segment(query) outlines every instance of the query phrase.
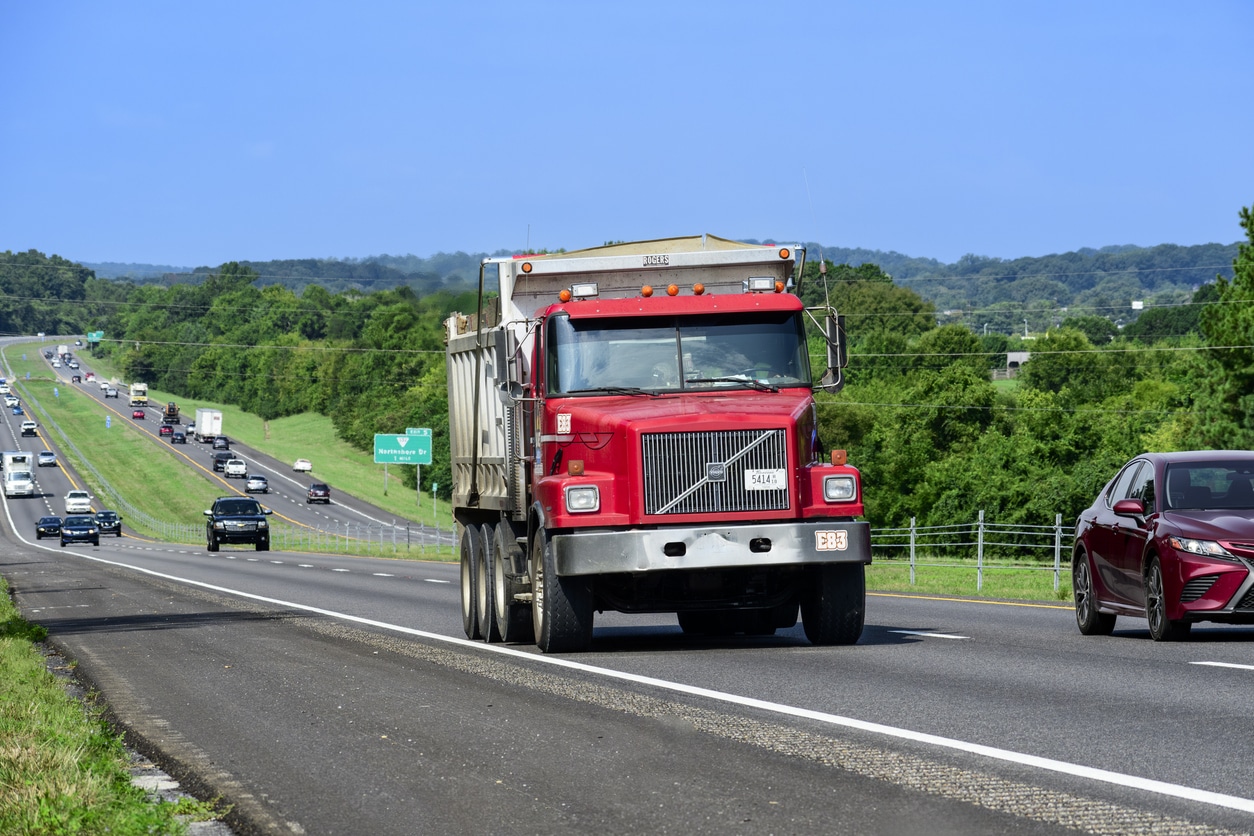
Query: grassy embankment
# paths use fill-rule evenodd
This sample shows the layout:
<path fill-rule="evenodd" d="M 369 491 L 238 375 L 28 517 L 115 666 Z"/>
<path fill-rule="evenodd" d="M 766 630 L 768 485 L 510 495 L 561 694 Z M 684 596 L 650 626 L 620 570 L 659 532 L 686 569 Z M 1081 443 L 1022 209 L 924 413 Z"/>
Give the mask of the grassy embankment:
<path fill-rule="evenodd" d="M 214 497 L 238 489 L 235 482 L 211 482 L 188 473 L 187 462 L 210 471 L 208 447 L 191 441 L 185 446 L 157 445 L 131 425 L 131 409 L 124 397 L 102 404 L 80 391 L 80 385 L 68 383 L 68 369 L 58 378 L 43 360 L 39 343 L 7 347 L 4 353 L 16 381 L 67 434 L 122 498 L 158 519 L 198 526 Z M 385 494 L 383 467 L 373 463 L 371 455 L 355 449 L 336 437 L 331 421 L 322 415 L 302 415 L 268 422 L 233 407 L 201 402 L 185 402 L 165 392 L 149 390 L 152 409 L 170 400 L 178 402 L 187 421 L 199 406 L 221 409 L 227 436 L 284 462 L 307 457 L 315 464 L 312 476 L 301 474 L 299 478 L 324 480 L 335 486 L 351 486 L 352 494 L 395 514 L 399 518 L 435 526 L 438 513 L 441 528 L 452 529 L 450 506 L 442 501 L 434 512 L 430 495 L 418 502 L 414 493 L 404 488 L 395 474 L 389 476 Z M 451 548 L 439 552 L 429 547 L 421 552 L 408 552 L 411 557 L 451 559 Z M 118 498 L 101 493 L 101 485 L 86 485 L 101 501 L 96 507 L 106 507 Z M 69 450 L 58 445 L 85 480 L 93 478 Z M 117 377 L 106 364 L 92 358 L 89 364 L 99 374 Z M 145 530 L 139 519 L 126 522 L 149 536 L 161 536 L 161 532 Z M 41 432 L 56 444 L 60 440 L 50 427 L 41 426 Z M 30 402 L 27 408 L 43 426 L 45 420 Z"/>
<path fill-rule="evenodd" d="M 175 803 L 155 801 L 130 783 L 127 755 L 118 737 L 112 733 L 90 701 L 86 707 L 72 699 L 48 669 L 35 644 L 47 637 L 45 629 L 22 620 L 11 603 L 7 585 L 0 578 L 0 833 L 9 834 L 176 834 L 185 832 L 184 819 L 205 820 L 216 818 L 211 805 L 189 799 Z"/>

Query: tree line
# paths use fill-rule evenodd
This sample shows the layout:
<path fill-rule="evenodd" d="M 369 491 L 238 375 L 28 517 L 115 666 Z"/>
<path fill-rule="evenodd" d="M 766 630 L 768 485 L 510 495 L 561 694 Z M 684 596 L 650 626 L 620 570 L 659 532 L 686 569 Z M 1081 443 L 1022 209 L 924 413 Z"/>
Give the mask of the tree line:
<path fill-rule="evenodd" d="M 851 353 L 846 387 L 840 394 L 818 396 L 823 444 L 846 449 L 863 472 L 869 520 L 876 526 L 937 525 L 972 519 L 981 508 L 999 522 L 1036 524 L 1073 519 L 1123 461 L 1146 449 L 1254 448 L 1254 228 L 1248 208 L 1239 214 L 1247 241 L 1233 246 L 1230 264 L 1169 305 L 1151 306 L 1122 327 L 1099 307 L 1054 307 L 1029 338 L 946 317 L 938 304 L 876 264 L 809 260 L 799 288 L 807 304 L 829 301 L 845 315 Z M 458 281 L 419 293 L 411 283 L 334 292 L 314 275 L 324 269 L 318 259 L 304 265 L 307 282 L 295 287 L 269 280 L 253 265 L 229 262 L 190 281 L 141 283 L 96 278 L 86 267 L 33 252 L 0 257 L 0 327 L 11 333 L 105 331 L 105 350 L 126 375 L 181 397 L 230 403 L 268 419 L 309 412 L 328 415 L 343 438 L 364 452 L 372 449 L 374 433 L 431 426 L 435 451 L 447 450 L 447 407 L 442 322 L 452 310 L 473 310 L 475 295 Z M 1014 381 L 991 380 L 1011 351 L 1029 351 L 1032 357 Z M 445 498 L 451 482 L 448 463 L 437 454 L 435 466 L 422 468 L 423 491 L 436 482 Z M 1021 292 L 1007 316 L 1047 307 Z M 415 468 L 402 475 L 414 488 Z"/>

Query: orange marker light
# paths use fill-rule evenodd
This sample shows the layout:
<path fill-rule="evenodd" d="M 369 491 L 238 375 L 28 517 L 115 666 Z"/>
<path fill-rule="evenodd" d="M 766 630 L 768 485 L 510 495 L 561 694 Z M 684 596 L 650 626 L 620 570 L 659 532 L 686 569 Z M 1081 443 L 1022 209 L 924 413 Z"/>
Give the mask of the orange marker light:
<path fill-rule="evenodd" d="M 674 284 L 670 284 L 667 288 L 667 294 L 670 296 L 677 296 L 679 291 L 678 287 Z"/>
<path fill-rule="evenodd" d="M 647 298 L 652 296 L 654 291 L 652 285 L 644 285 L 641 289 L 641 295 Z"/>
<path fill-rule="evenodd" d="M 847 460 L 847 451 L 842 449 L 838 450 L 834 449 L 830 451 L 831 464 L 835 466 L 842 466 L 846 464 Z"/>
<path fill-rule="evenodd" d="M 780 281 L 775 281 L 775 293 L 782 293 L 785 288 L 784 282 Z"/>
<path fill-rule="evenodd" d="M 696 283 L 693 287 L 694 294 L 699 296 L 703 294 L 705 289 L 703 283 Z"/>
<path fill-rule="evenodd" d="M 779 257 L 782 259 L 788 259 L 791 255 L 789 248 L 780 248 L 779 253 Z"/>
<path fill-rule="evenodd" d="M 532 271 L 532 264 L 529 262 L 524 262 L 521 268 L 523 273 L 528 274 Z"/>
<path fill-rule="evenodd" d="M 564 289 L 559 292 L 559 297 L 560 301 L 564 303 L 571 301 L 572 295 L 570 289 Z"/>

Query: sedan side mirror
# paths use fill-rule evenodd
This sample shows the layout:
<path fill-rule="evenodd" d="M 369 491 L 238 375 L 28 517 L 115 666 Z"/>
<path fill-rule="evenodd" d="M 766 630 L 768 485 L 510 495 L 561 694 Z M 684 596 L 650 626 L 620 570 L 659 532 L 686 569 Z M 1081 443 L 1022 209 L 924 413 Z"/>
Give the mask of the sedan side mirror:
<path fill-rule="evenodd" d="M 1127 498 L 1116 501 L 1112 509 L 1113 513 L 1120 516 L 1135 517 L 1139 518 L 1145 516 L 1145 506 L 1143 500 L 1132 498 Z"/>

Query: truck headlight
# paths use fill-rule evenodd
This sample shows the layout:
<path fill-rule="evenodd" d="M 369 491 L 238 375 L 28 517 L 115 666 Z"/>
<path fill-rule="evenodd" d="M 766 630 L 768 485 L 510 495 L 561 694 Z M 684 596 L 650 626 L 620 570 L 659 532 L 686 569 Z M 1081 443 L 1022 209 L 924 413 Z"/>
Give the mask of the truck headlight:
<path fill-rule="evenodd" d="M 824 499 L 829 502 L 842 502 L 854 500 L 856 496 L 855 479 L 851 476 L 844 475 L 840 476 L 829 476 L 824 478 Z"/>
<path fill-rule="evenodd" d="M 597 486 L 591 485 L 580 485 L 565 487 L 565 505 L 568 513 L 582 513 L 595 512 L 599 510 L 599 490 Z"/>

